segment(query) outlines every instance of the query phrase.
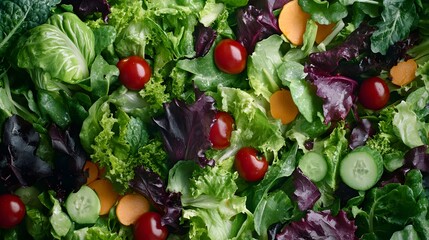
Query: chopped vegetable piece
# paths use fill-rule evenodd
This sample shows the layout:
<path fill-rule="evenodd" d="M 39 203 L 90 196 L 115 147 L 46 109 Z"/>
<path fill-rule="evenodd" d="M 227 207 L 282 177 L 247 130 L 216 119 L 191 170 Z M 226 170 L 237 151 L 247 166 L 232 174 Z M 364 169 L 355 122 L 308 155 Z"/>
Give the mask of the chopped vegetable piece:
<path fill-rule="evenodd" d="M 110 210 L 114 205 L 117 201 L 119 195 L 118 194 L 114 189 L 114 188 L 111 182 L 107 179 L 98 179 L 89 184 L 88 186 L 96 192 L 100 201 L 100 215 L 104 215 L 109 213 Z"/>
<path fill-rule="evenodd" d="M 280 119 L 283 124 L 287 124 L 291 122 L 295 119 L 299 112 L 299 111 L 293 100 L 293 99 L 289 90 L 283 89 L 273 93 L 270 98 L 270 108 L 271 114 L 274 118 L 279 119 Z"/>
<path fill-rule="evenodd" d="M 336 25 L 335 23 L 328 24 L 326 25 L 317 23 L 318 27 L 316 37 L 315 42 L 319 44 L 320 43 L 327 37 L 332 33 Z"/>
<path fill-rule="evenodd" d="M 311 17 L 308 13 L 304 12 L 299 4 L 298 0 L 293 0 L 284 5 L 280 13 L 278 21 L 279 23 L 279 27 L 281 31 L 291 43 L 298 46 L 303 44 L 304 34 L 306 30 L 307 22 Z M 316 37 L 316 43 L 320 43 L 330 34 L 331 34 L 336 24 L 335 23 L 327 24 L 326 25 L 317 23 L 318 27 Z"/>
<path fill-rule="evenodd" d="M 82 224 L 92 224 L 96 222 L 99 217 L 100 209 L 101 208 L 100 201 L 96 193 L 89 187 L 84 185 L 76 192 L 72 192 L 68 197 L 65 204 L 67 212 L 71 219 L 77 223 Z"/>
<path fill-rule="evenodd" d="M 357 148 L 351 152 L 341 161 L 340 166 L 340 175 L 344 183 L 350 187 L 356 190 L 360 190 L 364 191 L 369 189 L 375 185 L 381 177 L 384 169 L 383 165 L 383 161 L 382 157 L 380 153 L 366 146 L 362 146 Z"/>
<path fill-rule="evenodd" d="M 400 62 L 396 65 L 391 68 L 390 71 L 390 75 L 392 79 L 392 83 L 398 86 L 404 86 L 408 84 L 414 80 L 416 76 L 417 64 L 415 60 L 413 59 L 408 59 L 410 60 Z"/>
<path fill-rule="evenodd" d="M 327 163 L 322 154 L 312 151 L 304 154 L 304 155 L 299 161 L 298 167 L 302 170 L 303 174 L 315 182 L 321 181 L 326 175 L 328 171 L 328 168 Z"/>
<path fill-rule="evenodd" d="M 84 166 L 83 169 L 83 170 L 88 172 L 88 176 L 87 179 L 86 184 L 89 184 L 95 181 L 99 176 L 99 171 L 98 166 L 94 163 L 88 160 L 89 161 L 86 161 Z"/>
<path fill-rule="evenodd" d="M 310 19 L 310 15 L 302 10 L 301 6 L 299 5 L 298 0 L 293 0 L 286 4 L 285 4 L 280 13 L 278 21 L 279 21 L 279 27 L 282 32 L 291 43 L 295 45 L 303 45 L 303 36 L 305 32 L 307 20 Z"/>
<path fill-rule="evenodd" d="M 141 215 L 149 211 L 150 207 L 149 202 L 145 197 L 139 194 L 134 193 L 128 194 L 124 196 L 120 199 L 116 208 L 116 214 L 119 221 L 122 225 L 128 226 L 134 224 Z"/>

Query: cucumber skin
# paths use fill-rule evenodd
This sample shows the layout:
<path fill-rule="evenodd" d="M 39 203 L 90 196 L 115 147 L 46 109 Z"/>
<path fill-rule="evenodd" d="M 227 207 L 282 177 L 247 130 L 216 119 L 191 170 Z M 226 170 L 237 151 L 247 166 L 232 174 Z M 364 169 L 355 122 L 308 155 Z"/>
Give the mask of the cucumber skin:
<path fill-rule="evenodd" d="M 362 146 L 355 149 L 344 157 L 341 161 L 339 170 L 340 176 L 344 183 L 353 189 L 358 190 L 365 191 L 373 187 L 380 179 L 383 173 L 384 169 L 383 159 L 381 154 L 378 151 L 374 150 L 367 146 Z M 349 175 L 351 169 L 344 169 L 346 164 L 350 164 L 350 160 L 351 161 L 355 162 L 357 158 L 359 154 L 364 154 L 371 159 L 374 164 L 376 168 L 375 174 L 375 178 L 371 182 L 370 184 L 361 185 L 358 179 L 349 180 L 353 177 Z"/>

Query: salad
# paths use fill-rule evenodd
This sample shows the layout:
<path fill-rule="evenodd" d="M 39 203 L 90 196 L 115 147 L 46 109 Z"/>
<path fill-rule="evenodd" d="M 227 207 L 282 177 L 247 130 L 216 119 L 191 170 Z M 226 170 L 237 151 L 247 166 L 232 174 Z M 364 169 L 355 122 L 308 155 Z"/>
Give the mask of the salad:
<path fill-rule="evenodd" d="M 196 0 L 36 0 L 1 0 L 0 8 L 0 239 L 391 239 L 429 239 L 429 3 L 422 0 Z"/>

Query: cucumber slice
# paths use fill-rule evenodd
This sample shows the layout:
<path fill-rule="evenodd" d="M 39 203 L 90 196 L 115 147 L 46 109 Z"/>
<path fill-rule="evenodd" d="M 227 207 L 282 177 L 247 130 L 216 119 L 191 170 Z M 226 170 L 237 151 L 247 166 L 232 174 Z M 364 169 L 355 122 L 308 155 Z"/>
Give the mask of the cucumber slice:
<path fill-rule="evenodd" d="M 96 222 L 99 216 L 101 206 L 100 201 L 95 191 L 88 187 L 88 186 L 83 185 L 78 192 L 71 192 L 67 199 L 65 205 L 68 213 L 71 219 L 77 223 L 82 224 L 91 224 Z"/>
<path fill-rule="evenodd" d="M 351 152 L 341 161 L 339 170 L 341 178 L 345 184 L 352 188 L 356 190 L 360 190 L 364 191 L 369 189 L 375 185 L 381 177 L 383 173 L 383 161 L 382 157 L 380 153 L 366 146 L 362 146 L 357 148 Z"/>
<path fill-rule="evenodd" d="M 327 163 L 324 157 L 324 156 L 319 153 L 312 151 L 304 154 L 302 158 L 299 161 L 298 167 L 300 168 L 304 175 L 308 177 L 312 181 L 316 182 L 320 181 L 326 176 L 328 168 Z"/>

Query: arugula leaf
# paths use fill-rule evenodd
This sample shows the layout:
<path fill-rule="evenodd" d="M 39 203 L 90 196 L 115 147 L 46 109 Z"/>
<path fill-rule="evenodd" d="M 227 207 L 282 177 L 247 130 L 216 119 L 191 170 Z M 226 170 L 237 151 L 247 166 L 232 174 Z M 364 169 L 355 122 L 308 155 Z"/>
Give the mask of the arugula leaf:
<path fill-rule="evenodd" d="M 4 0 L 0 2 L 0 56 L 9 52 L 9 51 L 15 44 L 17 38 L 27 30 L 41 24 L 45 23 L 51 14 L 51 8 L 60 2 L 60 0 L 41 0 L 37 1 L 29 0 Z"/>
<path fill-rule="evenodd" d="M 381 14 L 383 21 L 378 22 L 376 25 L 378 28 L 371 37 L 371 50 L 376 53 L 386 54 L 389 47 L 395 43 L 405 38 L 409 35 L 412 28 L 418 21 L 418 16 L 414 0 L 384 0 L 383 3 L 385 7 Z"/>

